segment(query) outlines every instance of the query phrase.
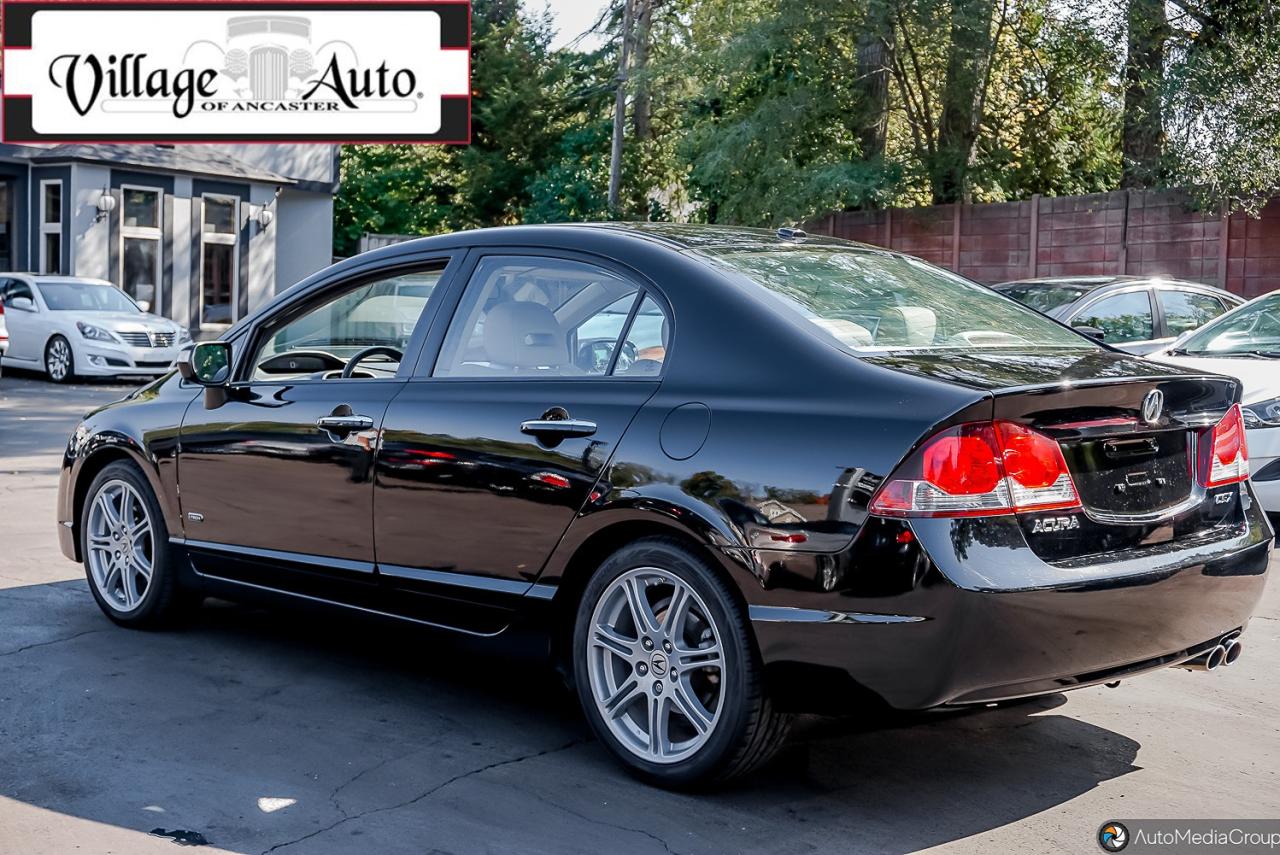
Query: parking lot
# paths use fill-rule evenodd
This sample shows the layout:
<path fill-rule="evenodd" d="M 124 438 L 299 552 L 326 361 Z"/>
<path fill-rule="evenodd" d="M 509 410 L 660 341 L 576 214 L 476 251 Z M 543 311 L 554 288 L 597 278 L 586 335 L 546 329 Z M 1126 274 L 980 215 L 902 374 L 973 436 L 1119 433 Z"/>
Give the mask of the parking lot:
<path fill-rule="evenodd" d="M 1273 676 L 1280 651 L 1280 593 L 1273 583 L 1245 637 L 1241 662 L 1208 675 L 1166 670 L 1111 690 L 1100 687 L 999 709 L 873 720 L 805 719 L 776 763 L 732 788 L 698 796 L 648 788 L 624 776 L 592 740 L 572 698 L 550 670 L 535 662 L 445 636 L 330 617 L 283 613 L 211 601 L 186 630 L 148 633 L 116 629 L 95 607 L 79 567 L 62 558 L 56 545 L 54 508 L 60 455 L 68 434 L 84 411 L 128 392 L 128 384 L 56 385 L 13 371 L 0 380 L 0 851 L 170 852 L 173 842 L 147 834 L 154 829 L 193 833 L 213 852 L 653 852 L 686 853 L 845 851 L 1095 852 L 1094 831 L 1109 818 L 1267 817 L 1280 802 L 1280 688 Z"/>

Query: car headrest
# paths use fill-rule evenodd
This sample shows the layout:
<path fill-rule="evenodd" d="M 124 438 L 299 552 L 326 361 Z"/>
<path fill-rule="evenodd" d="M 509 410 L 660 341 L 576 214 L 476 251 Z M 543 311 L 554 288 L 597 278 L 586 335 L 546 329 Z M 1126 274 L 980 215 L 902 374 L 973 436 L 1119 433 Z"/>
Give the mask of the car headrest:
<path fill-rule="evenodd" d="M 567 344 L 559 323 L 550 309 L 540 304 L 526 301 L 508 301 L 495 306 L 486 314 L 483 330 L 484 346 L 489 362 L 518 368 L 533 368 L 538 367 L 559 368 L 569 363 Z"/>
<path fill-rule="evenodd" d="M 876 337 L 876 344 L 883 345 L 921 346 L 933 344 L 937 328 L 937 318 L 933 310 L 924 307 L 902 306 L 887 308 L 881 313 Z"/>
<path fill-rule="evenodd" d="M 873 343 L 872 333 L 865 327 L 849 320 L 841 319 L 811 318 L 811 322 L 824 330 L 846 346 L 857 347 L 870 347 Z"/>

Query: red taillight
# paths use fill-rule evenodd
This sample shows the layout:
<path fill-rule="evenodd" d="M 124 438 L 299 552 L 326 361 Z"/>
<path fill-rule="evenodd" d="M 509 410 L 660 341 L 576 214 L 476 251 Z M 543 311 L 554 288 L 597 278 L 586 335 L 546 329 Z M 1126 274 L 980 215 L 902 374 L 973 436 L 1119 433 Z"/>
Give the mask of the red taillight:
<path fill-rule="evenodd" d="M 1200 469 L 1202 483 L 1207 487 L 1217 487 L 1245 481 L 1249 474 L 1247 442 L 1241 405 L 1235 404 L 1224 417 L 1209 433 L 1208 441 L 1205 445 L 1209 452 L 1207 461 L 1202 453 Z"/>
<path fill-rule="evenodd" d="M 998 450 L 991 424 L 964 425 L 955 433 L 947 432 L 940 435 L 922 449 L 923 463 L 922 479 L 951 495 L 971 495 L 989 493 L 998 487 L 1002 474 L 998 462 Z"/>
<path fill-rule="evenodd" d="M 1003 514 L 1079 507 L 1078 495 L 1059 446 L 1052 438 L 1019 424 L 1001 421 L 972 423 L 952 427 L 937 434 L 907 460 L 873 498 L 870 512 L 888 516 L 958 517 Z"/>

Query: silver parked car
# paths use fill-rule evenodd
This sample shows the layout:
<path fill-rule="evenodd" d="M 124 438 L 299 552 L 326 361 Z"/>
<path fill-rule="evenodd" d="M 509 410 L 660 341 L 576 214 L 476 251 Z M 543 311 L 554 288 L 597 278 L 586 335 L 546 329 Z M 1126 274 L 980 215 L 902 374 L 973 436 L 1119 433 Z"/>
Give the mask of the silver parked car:
<path fill-rule="evenodd" d="M 991 286 L 996 290 L 1056 319 L 1094 336 L 1119 349 L 1136 354 L 1148 354 L 1166 347 L 1181 334 L 1202 325 L 1244 302 L 1240 297 L 1218 288 L 1197 283 L 1163 278 L 1107 275 L 1052 277 L 1014 281 Z"/>

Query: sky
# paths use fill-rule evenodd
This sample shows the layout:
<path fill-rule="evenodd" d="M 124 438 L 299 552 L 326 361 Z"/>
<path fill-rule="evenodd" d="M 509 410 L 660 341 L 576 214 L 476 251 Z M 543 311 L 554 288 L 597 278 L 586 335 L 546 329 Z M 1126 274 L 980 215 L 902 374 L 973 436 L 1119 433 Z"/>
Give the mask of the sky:
<path fill-rule="evenodd" d="M 537 14 L 547 7 L 551 10 L 557 31 L 551 47 L 559 48 L 572 41 L 593 25 L 607 4 L 607 0 L 522 0 L 522 6 L 527 12 Z M 579 43 L 583 49 L 591 49 L 599 45 L 599 39 L 593 36 Z"/>

